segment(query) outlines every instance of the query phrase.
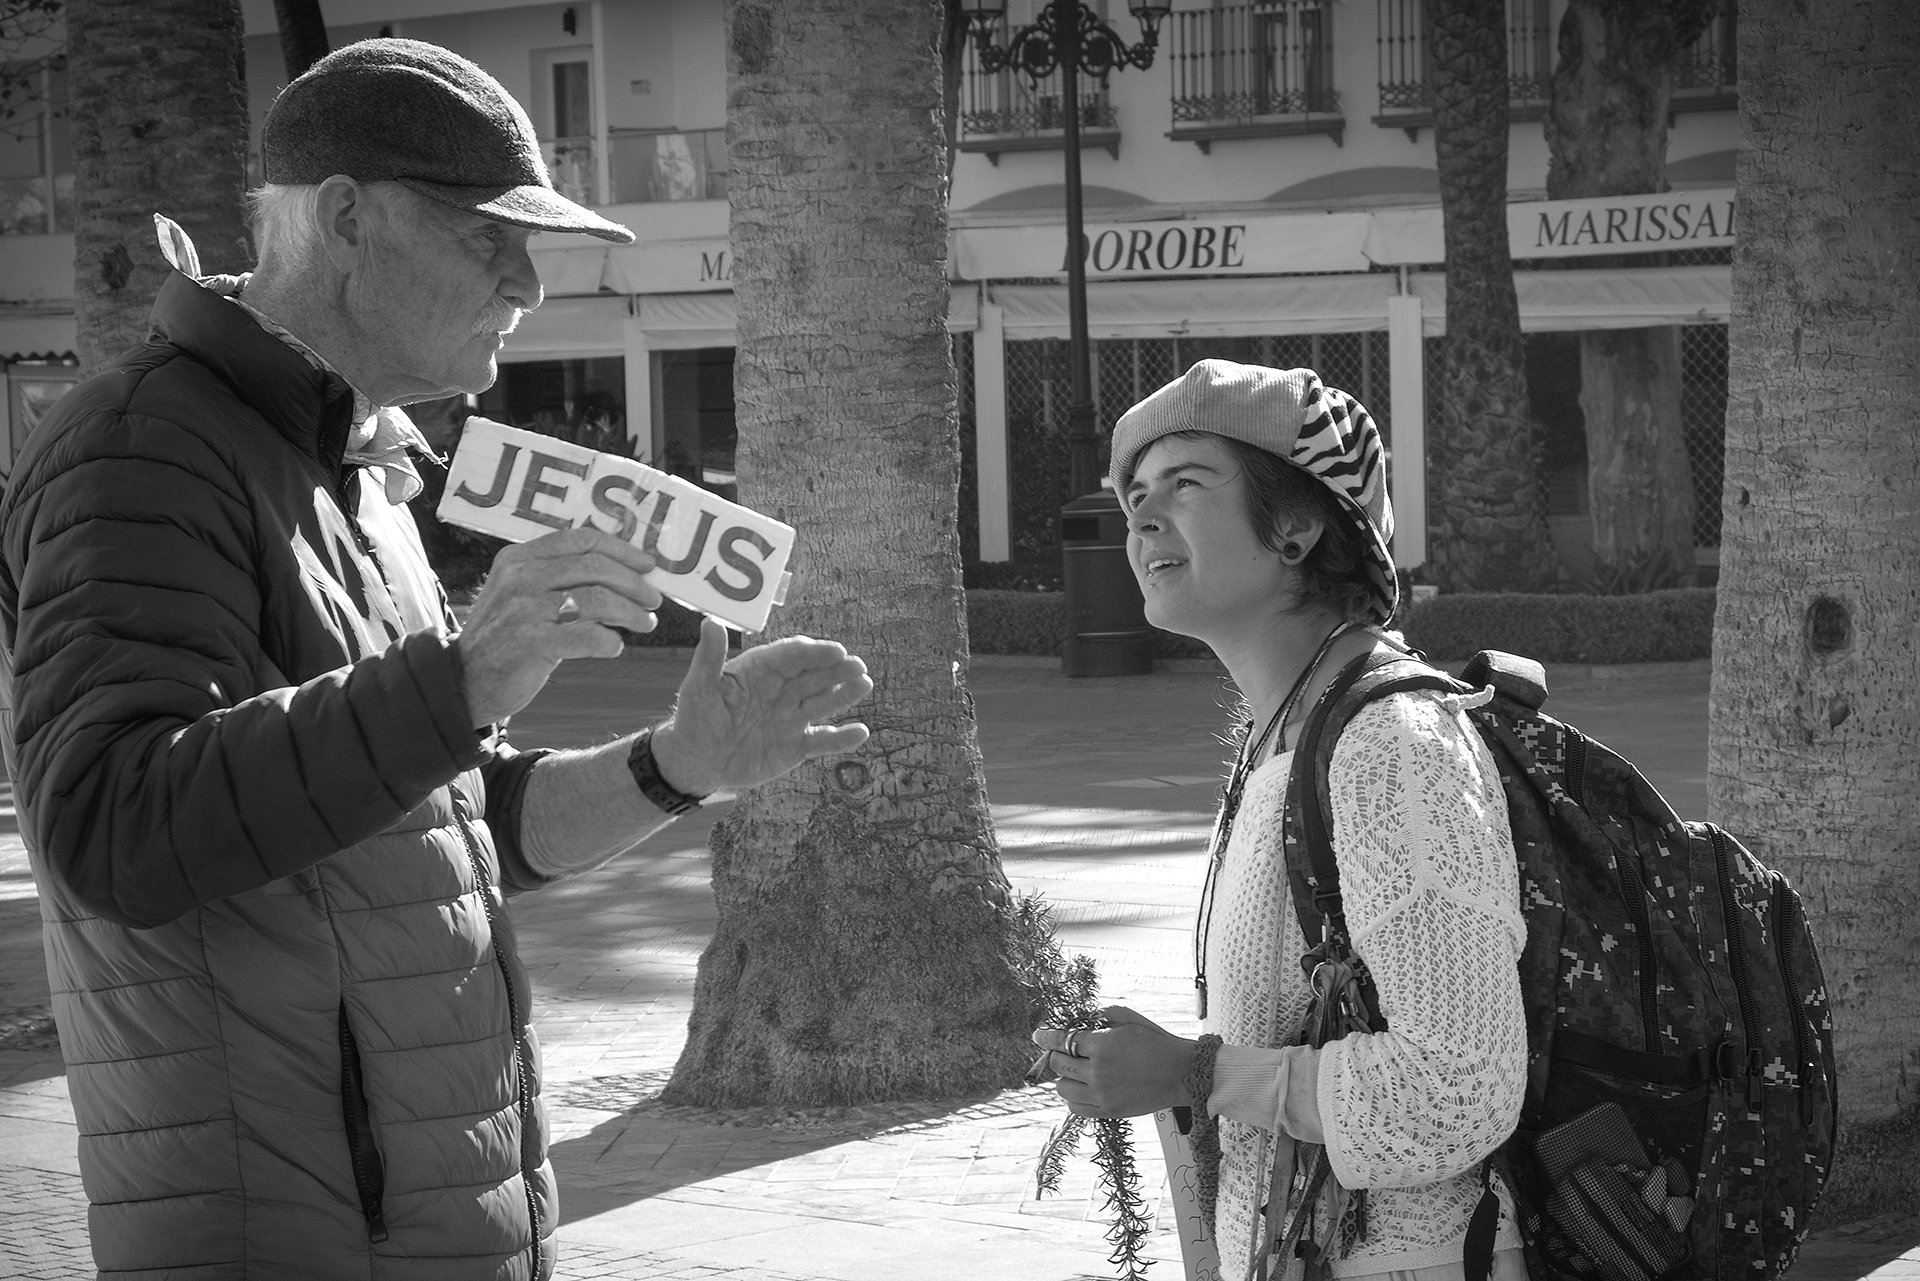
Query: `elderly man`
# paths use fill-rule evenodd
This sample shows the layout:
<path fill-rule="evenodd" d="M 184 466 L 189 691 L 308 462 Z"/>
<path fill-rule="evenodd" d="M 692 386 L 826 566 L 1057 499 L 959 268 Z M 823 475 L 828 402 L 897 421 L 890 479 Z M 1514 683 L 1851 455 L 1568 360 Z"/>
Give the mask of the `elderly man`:
<path fill-rule="evenodd" d="M 402 500 L 418 490 L 399 404 L 490 385 L 502 336 L 542 295 L 526 246 L 531 228 L 632 236 L 552 191 L 527 117 L 500 86 L 467 61 L 418 42 L 378 39 L 337 51 L 283 91 L 265 122 L 259 270 L 240 279 L 171 275 L 156 300 L 149 342 L 71 391 L 23 451 L 4 508 L 0 602 L 14 722 L 6 734 L 41 901 L 58 1024 L 76 1111 L 95 1256 L 102 1273 L 184 1277 L 548 1277 L 557 1218 L 529 997 L 504 898 L 600 863 L 721 787 L 749 785 L 865 740 L 863 725 L 823 726 L 872 691 L 862 664 L 833 643 L 790 638 L 725 661 L 725 631 L 709 620 L 670 721 L 603 748 L 573 753 L 514 752 L 496 732 L 564 659 L 619 653 L 618 628 L 647 631 L 659 600 L 636 548 L 585 528 L 502 551 L 462 630 L 454 628 Z"/>

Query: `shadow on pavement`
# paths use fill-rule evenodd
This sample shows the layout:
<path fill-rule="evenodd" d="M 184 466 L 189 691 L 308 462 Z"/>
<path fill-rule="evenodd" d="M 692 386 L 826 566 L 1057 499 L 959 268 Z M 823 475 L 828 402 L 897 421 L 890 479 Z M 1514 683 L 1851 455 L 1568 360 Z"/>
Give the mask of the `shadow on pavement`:
<path fill-rule="evenodd" d="M 1857 1281 L 1862 1278 L 1883 1277 L 1890 1281 L 1920 1277 L 1920 1216 L 1896 1213 L 1878 1216 L 1855 1223 L 1814 1231 L 1804 1245 L 1784 1281 Z"/>
<path fill-rule="evenodd" d="M 596 1125 L 589 1133 L 553 1145 L 549 1152 L 560 1184 L 563 1221 L 573 1222 L 694 1184 L 721 1181 L 726 1190 L 778 1196 L 783 1185 L 802 1182 L 809 1190 L 830 1192 L 844 1158 L 830 1150 L 886 1134 L 911 1132 L 954 1123 L 1059 1108 L 1057 1097 L 1045 1087 L 993 1092 L 968 1097 L 829 1108 L 758 1107 L 718 1109 L 667 1106 L 657 1100 L 669 1072 L 637 1073 L 624 1088 L 638 1096 L 626 1110 Z M 560 1106 L 605 1106 L 622 1087 L 619 1078 L 601 1078 L 561 1092 L 551 1101 Z M 849 1170 L 856 1177 L 872 1170 Z"/>

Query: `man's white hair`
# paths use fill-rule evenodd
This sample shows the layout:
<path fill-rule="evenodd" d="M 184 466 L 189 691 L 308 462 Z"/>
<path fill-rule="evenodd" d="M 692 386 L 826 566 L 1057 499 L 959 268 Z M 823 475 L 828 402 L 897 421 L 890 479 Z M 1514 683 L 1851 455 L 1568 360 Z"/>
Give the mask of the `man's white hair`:
<path fill-rule="evenodd" d="M 320 184 L 286 184 L 268 183 L 248 193 L 257 261 L 258 266 L 305 267 L 315 258 L 326 236 L 319 213 Z M 388 226 L 409 213 L 406 188 L 398 182 L 370 182 L 359 185 L 371 204 L 385 215 Z"/>

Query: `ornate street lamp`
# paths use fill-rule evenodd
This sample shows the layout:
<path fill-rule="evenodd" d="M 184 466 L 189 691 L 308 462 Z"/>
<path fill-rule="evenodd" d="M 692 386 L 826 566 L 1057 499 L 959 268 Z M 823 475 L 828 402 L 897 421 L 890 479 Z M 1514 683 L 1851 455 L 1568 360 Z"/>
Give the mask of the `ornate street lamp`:
<path fill-rule="evenodd" d="M 1085 273 L 1086 241 L 1083 226 L 1078 78 L 1081 74 L 1103 81 L 1111 72 L 1128 67 L 1150 68 L 1157 46 L 1159 23 L 1171 12 L 1171 4 L 1130 0 L 1129 9 L 1141 26 L 1142 42 L 1130 46 L 1090 8 L 1077 0 L 1048 0 L 1034 23 L 1014 31 L 1004 47 L 993 44 L 993 27 L 1005 14 L 1006 0 L 959 0 L 970 21 L 976 53 L 983 69 L 990 74 L 1011 66 L 1038 81 L 1059 69 L 1064 112 L 1066 214 L 1071 382 L 1071 400 L 1068 412 L 1072 494 L 1098 493 L 1100 474 L 1095 413 L 1091 392 Z"/>

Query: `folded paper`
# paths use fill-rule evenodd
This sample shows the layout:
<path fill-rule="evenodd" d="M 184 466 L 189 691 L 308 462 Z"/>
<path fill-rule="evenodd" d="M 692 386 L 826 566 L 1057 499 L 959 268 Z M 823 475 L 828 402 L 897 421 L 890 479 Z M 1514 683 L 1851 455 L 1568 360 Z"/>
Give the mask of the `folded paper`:
<path fill-rule="evenodd" d="M 749 633 L 763 630 L 772 607 L 784 601 L 795 531 L 789 526 L 635 460 L 473 416 L 467 420 L 437 513 L 442 521 L 517 543 L 578 527 L 595 528 L 642 548 L 657 564 L 647 577 L 669 599 Z"/>

